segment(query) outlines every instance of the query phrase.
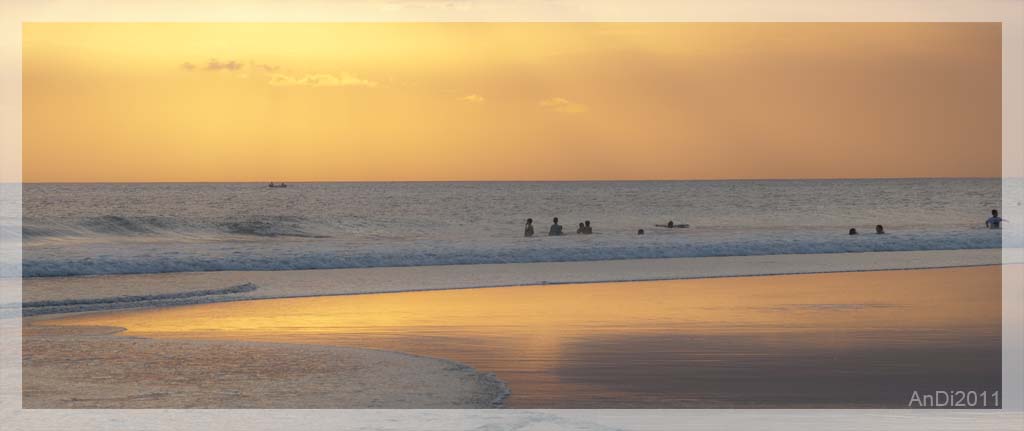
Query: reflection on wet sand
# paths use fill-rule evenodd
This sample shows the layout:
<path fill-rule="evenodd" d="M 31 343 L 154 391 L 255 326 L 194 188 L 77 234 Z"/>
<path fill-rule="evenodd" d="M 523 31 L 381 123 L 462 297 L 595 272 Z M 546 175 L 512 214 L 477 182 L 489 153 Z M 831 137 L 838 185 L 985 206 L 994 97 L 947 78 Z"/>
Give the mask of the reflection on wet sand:
<path fill-rule="evenodd" d="M 505 405 L 518 408 L 743 407 L 906 407 L 912 391 L 1000 389 L 1000 267 L 989 267 L 642 282 L 535 286 L 252 301 L 81 316 L 50 323 L 119 326 L 128 328 L 127 335 L 161 338 L 219 339 L 343 345 L 400 351 L 455 360 L 497 374 L 513 390 Z"/>

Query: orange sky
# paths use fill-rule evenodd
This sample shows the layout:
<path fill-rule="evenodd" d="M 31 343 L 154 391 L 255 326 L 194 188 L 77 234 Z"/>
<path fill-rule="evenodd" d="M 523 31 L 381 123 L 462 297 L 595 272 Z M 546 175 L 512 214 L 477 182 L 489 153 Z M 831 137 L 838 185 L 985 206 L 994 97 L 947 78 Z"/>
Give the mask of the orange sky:
<path fill-rule="evenodd" d="M 1000 175 L 1000 24 L 626 23 L 218 24 L 87 24 L 25 23 L 23 38 L 23 169 L 25 182 L 96 181 L 275 181 L 677 179 L 887 177 L 996 177 Z"/>

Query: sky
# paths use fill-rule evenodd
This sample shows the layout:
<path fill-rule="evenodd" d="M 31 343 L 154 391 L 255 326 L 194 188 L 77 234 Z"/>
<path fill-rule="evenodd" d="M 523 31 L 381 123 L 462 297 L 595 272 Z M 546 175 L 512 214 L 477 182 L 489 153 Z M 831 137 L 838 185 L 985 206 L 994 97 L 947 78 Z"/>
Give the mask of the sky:
<path fill-rule="evenodd" d="M 569 180 L 945 177 L 999 177 L 1001 148 L 1000 25 L 994 23 L 251 23 L 25 23 L 23 29 L 23 176 L 27 182 Z"/>

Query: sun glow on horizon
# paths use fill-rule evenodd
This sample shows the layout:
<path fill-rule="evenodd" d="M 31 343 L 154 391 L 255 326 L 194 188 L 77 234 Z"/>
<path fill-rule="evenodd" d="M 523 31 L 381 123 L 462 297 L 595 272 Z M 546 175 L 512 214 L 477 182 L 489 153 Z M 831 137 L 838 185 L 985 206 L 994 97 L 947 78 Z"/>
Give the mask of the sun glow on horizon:
<path fill-rule="evenodd" d="M 209 181 L 372 181 L 939 177 L 999 177 L 1001 145 L 1001 36 L 999 23 L 334 23 L 325 24 L 223 23 L 25 23 L 23 37 L 24 180 L 28 182 Z"/>

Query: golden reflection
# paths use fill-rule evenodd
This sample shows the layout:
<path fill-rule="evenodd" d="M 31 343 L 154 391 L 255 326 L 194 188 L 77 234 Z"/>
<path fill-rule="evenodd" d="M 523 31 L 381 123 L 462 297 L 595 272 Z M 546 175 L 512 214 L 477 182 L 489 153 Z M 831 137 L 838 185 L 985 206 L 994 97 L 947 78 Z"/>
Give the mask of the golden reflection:
<path fill-rule="evenodd" d="M 327 344 L 385 349 L 456 360 L 497 374 L 514 388 L 513 406 L 620 406 L 630 399 L 642 406 L 685 406 L 694 399 L 719 396 L 722 403 L 754 402 L 778 396 L 764 385 L 768 379 L 812 385 L 802 406 L 847 400 L 842 393 L 812 394 L 834 385 L 820 384 L 836 378 L 836 385 L 863 384 L 870 389 L 862 400 L 870 406 L 888 406 L 891 401 L 871 397 L 888 392 L 893 384 L 921 384 L 909 377 L 934 375 L 933 381 L 963 372 L 963 364 L 973 364 L 968 379 L 998 380 L 1001 287 L 1000 266 L 948 269 L 514 287 L 248 301 L 88 315 L 51 321 L 44 324 L 117 326 L 127 328 L 127 335 L 163 338 L 218 339 Z M 594 394 L 606 397 L 592 404 L 571 404 Z M 761 386 L 734 388 L 735 380 L 744 378 Z"/>
<path fill-rule="evenodd" d="M 127 328 L 126 334 L 152 337 L 255 338 L 302 342 L 303 335 L 322 334 L 372 335 L 457 334 L 503 337 L 524 347 L 558 350 L 557 340 L 579 335 L 681 333 L 707 335 L 837 332 L 849 333 L 891 328 L 914 329 L 955 328 L 962 330 L 992 330 L 992 316 L 1000 315 L 998 267 L 858 273 L 535 286 L 264 300 L 200 305 L 91 315 L 60 320 L 52 324 L 117 326 Z M 843 342 L 867 342 L 852 337 Z M 793 343 L 807 340 L 797 337 Z"/>

